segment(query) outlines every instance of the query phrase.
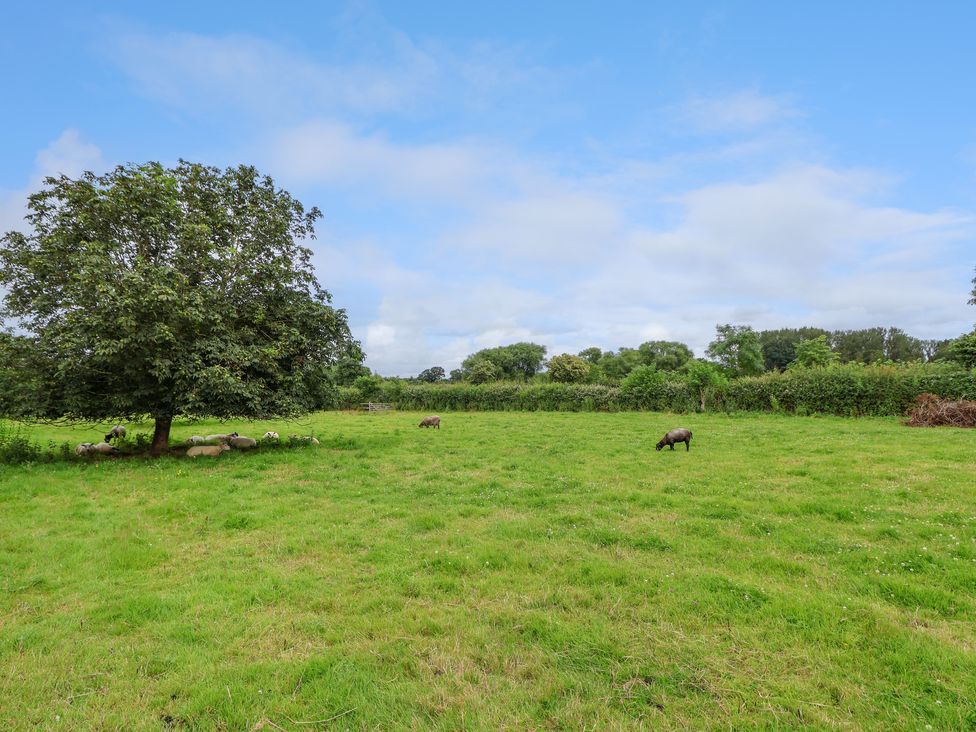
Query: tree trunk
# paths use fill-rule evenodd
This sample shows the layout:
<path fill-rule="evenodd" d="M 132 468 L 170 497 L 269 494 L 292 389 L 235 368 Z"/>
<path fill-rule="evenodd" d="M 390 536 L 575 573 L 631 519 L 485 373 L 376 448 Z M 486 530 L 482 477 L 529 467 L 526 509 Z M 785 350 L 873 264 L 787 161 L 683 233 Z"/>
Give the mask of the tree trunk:
<path fill-rule="evenodd" d="M 169 445 L 169 438 L 172 420 L 172 417 L 156 417 L 153 438 L 150 453 L 153 457 L 159 457 L 162 453 Z"/>
<path fill-rule="evenodd" d="M 705 411 L 705 390 L 703 389 L 699 391 L 700 401 L 700 411 L 703 412 Z"/>

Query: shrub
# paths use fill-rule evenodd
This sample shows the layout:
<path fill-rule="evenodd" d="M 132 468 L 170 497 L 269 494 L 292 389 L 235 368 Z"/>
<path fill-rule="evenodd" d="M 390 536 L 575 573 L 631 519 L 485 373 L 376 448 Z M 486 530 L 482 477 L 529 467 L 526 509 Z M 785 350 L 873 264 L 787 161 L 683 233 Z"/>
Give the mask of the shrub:
<path fill-rule="evenodd" d="M 9 464 L 19 464 L 37 462 L 53 457 L 39 445 L 31 440 L 24 429 L 4 420 L 0 420 L 0 463 Z"/>
<path fill-rule="evenodd" d="M 568 383 L 578 383 L 586 381 L 590 372 L 591 365 L 579 357 L 564 353 L 551 358 L 548 363 L 548 372 L 553 382 Z"/>

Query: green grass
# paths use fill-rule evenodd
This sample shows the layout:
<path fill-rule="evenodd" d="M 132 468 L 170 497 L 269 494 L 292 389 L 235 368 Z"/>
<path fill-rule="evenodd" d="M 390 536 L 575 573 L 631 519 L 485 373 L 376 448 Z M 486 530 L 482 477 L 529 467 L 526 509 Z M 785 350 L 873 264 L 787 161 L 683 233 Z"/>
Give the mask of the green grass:
<path fill-rule="evenodd" d="M 0 726 L 7 729 L 274 729 L 514 729 L 715 728 L 976 729 L 976 431 L 906 428 L 893 419 L 617 414 L 501 413 L 445 414 L 441 431 L 416 429 L 419 413 L 326 413 L 297 426 L 267 423 L 240 426 L 243 434 L 313 432 L 321 447 L 226 454 L 217 460 L 100 459 L 0 469 Z M 653 451 L 665 429 L 688 425 L 695 433 L 691 451 Z M 97 440 L 104 429 L 34 428 L 39 439 Z M 178 426 L 174 439 L 225 428 L 206 423 Z"/>

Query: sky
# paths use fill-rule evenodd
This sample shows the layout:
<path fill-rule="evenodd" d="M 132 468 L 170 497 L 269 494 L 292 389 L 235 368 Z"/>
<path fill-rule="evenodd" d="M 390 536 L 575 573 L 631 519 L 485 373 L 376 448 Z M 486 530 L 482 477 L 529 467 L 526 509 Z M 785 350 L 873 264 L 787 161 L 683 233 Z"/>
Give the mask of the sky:
<path fill-rule="evenodd" d="M 435 364 L 450 370 L 477 349 L 526 340 L 545 344 L 551 355 L 596 346 L 608 350 L 658 339 L 683 341 L 702 356 L 719 323 L 749 324 L 758 329 L 811 325 L 832 329 L 895 325 L 920 338 L 950 338 L 972 329 L 976 309 L 967 305 L 976 258 L 976 66 L 976 2 L 614 2 L 259 2 L 6 2 L 0 9 L 0 231 L 23 229 L 24 204 L 46 175 L 104 172 L 117 163 L 187 159 L 221 166 L 251 163 L 324 217 L 311 246 L 319 279 L 348 317 L 374 371 L 407 377 Z"/>

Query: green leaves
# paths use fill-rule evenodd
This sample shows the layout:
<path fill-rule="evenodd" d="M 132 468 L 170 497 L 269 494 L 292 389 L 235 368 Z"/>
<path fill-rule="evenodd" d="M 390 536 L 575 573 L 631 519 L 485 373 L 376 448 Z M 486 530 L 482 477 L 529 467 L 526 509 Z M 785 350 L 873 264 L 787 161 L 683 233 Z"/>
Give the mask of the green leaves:
<path fill-rule="evenodd" d="M 251 166 L 221 169 L 182 161 L 172 169 L 155 163 L 121 166 L 102 176 L 87 173 L 75 180 L 65 176 L 47 179 L 43 190 L 29 198 L 31 235 L 9 232 L 0 241 L 0 284 L 8 289 L 4 304 L 8 316 L 19 318 L 39 356 L 31 359 L 34 401 L 21 399 L 15 407 L 21 416 L 60 416 L 96 420 L 142 415 L 169 416 L 256 417 L 300 414 L 314 407 L 328 367 L 354 347 L 344 311 L 329 307 L 330 295 L 318 285 L 311 264 L 311 251 L 301 242 L 314 236 L 314 223 L 322 214 L 315 208 L 308 210 Z M 22 358 L 12 368 L 27 367 Z"/>

